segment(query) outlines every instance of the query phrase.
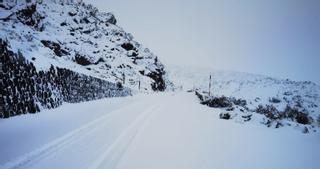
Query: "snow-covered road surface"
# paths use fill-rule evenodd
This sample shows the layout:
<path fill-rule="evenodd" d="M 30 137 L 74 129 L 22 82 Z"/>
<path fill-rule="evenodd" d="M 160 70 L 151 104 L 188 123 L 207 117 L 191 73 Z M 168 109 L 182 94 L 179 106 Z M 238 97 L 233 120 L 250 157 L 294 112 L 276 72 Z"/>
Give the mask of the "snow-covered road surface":
<path fill-rule="evenodd" d="M 199 104 L 196 97 L 190 93 L 166 93 L 162 94 L 145 95 L 123 98 L 112 98 L 77 104 L 66 104 L 57 109 L 45 111 L 38 114 L 15 117 L 0 121 L 0 169 L 54 169 L 58 168 L 67 169 L 189 169 L 210 169 L 215 168 L 244 169 L 269 168 L 311 169 L 320 167 L 318 161 L 320 154 L 320 135 L 316 133 L 305 134 L 288 128 L 273 129 L 251 124 L 239 124 L 232 121 L 218 119 L 219 110 L 209 108 Z"/>

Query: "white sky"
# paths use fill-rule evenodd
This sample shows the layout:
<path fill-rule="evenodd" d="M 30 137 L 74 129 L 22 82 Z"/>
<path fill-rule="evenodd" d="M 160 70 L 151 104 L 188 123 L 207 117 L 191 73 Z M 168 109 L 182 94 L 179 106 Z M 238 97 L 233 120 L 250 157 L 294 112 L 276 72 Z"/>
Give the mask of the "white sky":
<path fill-rule="evenodd" d="M 118 25 L 134 35 L 135 39 L 153 51 L 165 64 L 204 67 L 225 70 L 231 70 L 263 74 L 283 78 L 289 78 L 295 80 L 310 80 L 320 84 L 320 0 L 200 0 L 160 0 L 156 1 L 150 0 L 85 0 L 97 6 L 102 11 L 114 13 L 118 21 Z"/>

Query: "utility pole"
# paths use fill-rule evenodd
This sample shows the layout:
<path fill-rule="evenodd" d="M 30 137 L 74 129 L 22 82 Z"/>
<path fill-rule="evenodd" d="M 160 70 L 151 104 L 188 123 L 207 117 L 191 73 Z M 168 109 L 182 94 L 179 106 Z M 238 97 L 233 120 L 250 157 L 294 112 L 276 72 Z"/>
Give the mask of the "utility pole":
<path fill-rule="evenodd" d="M 141 82 L 141 77 L 142 76 L 138 75 L 138 88 L 140 92 Z"/>
<path fill-rule="evenodd" d="M 138 84 L 139 92 L 140 90 L 140 78 Z"/>
<path fill-rule="evenodd" d="M 4 114 L 4 96 L 2 95 L 2 91 L 0 94 L 0 117 L 4 118 L 2 117 L 6 116 Z M 0 75 L 3 75 L 3 65 L 1 61 L 0 64 Z M 3 82 L 3 78 L 2 76 L 0 80 L 1 85 L 1 87 Z"/>
<path fill-rule="evenodd" d="M 125 83 L 125 75 L 126 74 L 122 73 L 122 79 L 124 85 Z"/>
<path fill-rule="evenodd" d="M 210 94 L 211 88 L 211 74 L 209 77 L 209 91 L 208 92 L 210 97 L 211 92 Z"/>

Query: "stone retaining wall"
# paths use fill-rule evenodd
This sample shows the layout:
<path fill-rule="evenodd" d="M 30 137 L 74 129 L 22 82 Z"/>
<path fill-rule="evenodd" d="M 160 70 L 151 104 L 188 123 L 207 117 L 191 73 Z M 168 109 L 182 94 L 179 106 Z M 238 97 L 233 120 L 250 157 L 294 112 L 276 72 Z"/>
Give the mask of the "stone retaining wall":
<path fill-rule="evenodd" d="M 131 95 L 130 89 L 121 87 L 113 83 L 97 78 L 78 73 L 67 69 L 52 66 L 48 71 L 37 71 L 34 65 L 23 57 L 21 53 L 15 53 L 10 50 L 7 43 L 0 39 L 0 75 L 1 79 L 0 84 L 0 118 L 8 118 L 12 116 L 29 113 L 36 113 L 43 109 L 49 109 L 58 107 L 64 102 L 74 103 L 93 100 L 108 97 L 117 97 Z"/>

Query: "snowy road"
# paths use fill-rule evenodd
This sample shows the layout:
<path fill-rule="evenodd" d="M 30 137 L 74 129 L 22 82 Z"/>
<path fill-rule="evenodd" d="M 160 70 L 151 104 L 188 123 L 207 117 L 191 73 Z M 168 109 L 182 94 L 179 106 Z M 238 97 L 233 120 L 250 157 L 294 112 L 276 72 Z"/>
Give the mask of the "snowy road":
<path fill-rule="evenodd" d="M 219 120 L 218 115 L 219 111 L 199 104 L 196 97 L 192 94 L 182 93 L 164 93 L 166 94 L 143 95 L 126 98 L 107 99 L 79 104 L 67 104 L 58 109 L 46 111 L 35 115 L 17 117 L 7 120 L 0 121 L 0 169 L 7 169 L 89 169 L 197 169 L 228 168 L 232 169 L 282 168 L 318 168 L 318 159 L 320 155 L 320 135 L 311 133 L 307 135 L 287 128 L 277 129 L 271 129 L 261 126 L 246 124 L 238 124 L 233 121 Z"/>

